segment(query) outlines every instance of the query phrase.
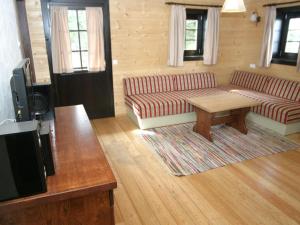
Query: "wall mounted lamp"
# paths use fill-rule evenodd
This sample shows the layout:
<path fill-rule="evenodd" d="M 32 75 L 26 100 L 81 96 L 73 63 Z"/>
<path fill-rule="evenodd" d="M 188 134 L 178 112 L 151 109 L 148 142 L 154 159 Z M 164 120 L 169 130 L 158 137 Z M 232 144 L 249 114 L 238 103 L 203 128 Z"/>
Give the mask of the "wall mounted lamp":
<path fill-rule="evenodd" d="M 254 13 L 253 11 L 250 17 L 250 21 L 254 23 L 256 23 L 256 27 L 257 25 L 261 20 L 261 17 L 259 16 L 257 12 L 254 11 Z"/>

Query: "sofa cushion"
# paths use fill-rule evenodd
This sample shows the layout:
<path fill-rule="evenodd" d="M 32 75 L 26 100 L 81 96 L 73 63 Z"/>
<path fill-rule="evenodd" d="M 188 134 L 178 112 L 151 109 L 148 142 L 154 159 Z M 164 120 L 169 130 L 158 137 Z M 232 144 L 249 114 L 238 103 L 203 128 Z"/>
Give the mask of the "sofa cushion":
<path fill-rule="evenodd" d="M 251 111 L 281 123 L 288 124 L 300 121 L 300 103 L 298 102 L 292 101 L 278 97 L 263 93 L 239 87 L 240 86 L 227 86 L 225 87 L 220 87 L 224 90 L 240 94 L 257 100 L 263 103 L 261 106 L 253 107 Z"/>
<path fill-rule="evenodd" d="M 128 106 L 133 109 L 136 115 L 142 119 L 163 116 L 179 114 L 186 113 L 194 111 L 193 106 L 187 103 L 186 99 L 192 97 L 207 95 L 211 95 L 216 94 L 223 93 L 225 92 L 221 90 L 216 88 L 212 88 L 208 89 L 203 89 L 183 91 L 178 91 L 161 93 L 147 94 L 128 96 L 125 97 L 125 101 Z"/>
<path fill-rule="evenodd" d="M 276 78 L 271 78 L 268 83 L 266 90 L 266 93 L 277 97 L 283 98 L 294 101 L 300 101 L 300 82 L 287 80 Z"/>
<path fill-rule="evenodd" d="M 271 79 L 267 76 L 262 75 L 250 72 L 242 71 L 235 71 L 233 77 L 230 84 L 240 86 L 245 88 L 261 92 L 265 92 L 267 85 L 269 79 Z"/>
<path fill-rule="evenodd" d="M 175 75 L 175 86 L 177 91 L 196 90 L 196 89 L 209 88 L 214 88 L 218 85 L 217 84 L 214 73 L 208 72 L 202 72 L 198 73 L 193 73 L 187 74 Z"/>
<path fill-rule="evenodd" d="M 124 78 L 123 80 L 123 84 L 125 95 L 128 96 L 143 94 L 147 94 L 165 92 L 174 91 L 174 78 L 173 76 L 163 75 L 158 75 L 156 76 L 150 76 L 136 77 Z"/>

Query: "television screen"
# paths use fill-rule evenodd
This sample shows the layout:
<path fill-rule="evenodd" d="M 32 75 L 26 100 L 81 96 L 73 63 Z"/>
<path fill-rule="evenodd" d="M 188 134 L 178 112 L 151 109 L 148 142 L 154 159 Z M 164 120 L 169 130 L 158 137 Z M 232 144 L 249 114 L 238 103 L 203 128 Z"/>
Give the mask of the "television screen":
<path fill-rule="evenodd" d="M 26 121 L 34 119 L 33 104 L 33 95 L 31 75 L 30 68 L 30 59 L 23 59 L 13 71 L 13 75 L 10 82 L 11 83 L 11 87 L 14 106 L 16 118 L 17 121 Z"/>

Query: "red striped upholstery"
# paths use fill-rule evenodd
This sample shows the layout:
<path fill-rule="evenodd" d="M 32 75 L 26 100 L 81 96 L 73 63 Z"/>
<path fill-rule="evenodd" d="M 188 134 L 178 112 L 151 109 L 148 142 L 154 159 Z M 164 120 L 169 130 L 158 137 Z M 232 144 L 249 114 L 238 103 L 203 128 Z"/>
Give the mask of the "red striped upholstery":
<path fill-rule="evenodd" d="M 128 106 L 134 110 L 135 114 L 139 116 L 141 119 L 148 118 L 163 116 L 179 114 L 186 113 L 194 111 L 193 106 L 187 103 L 186 99 L 191 97 L 223 93 L 225 92 L 221 90 L 216 88 L 212 88 L 208 89 L 203 89 L 183 91 L 179 91 L 160 93 L 148 94 L 128 96 L 125 97 L 125 101 Z"/>
<path fill-rule="evenodd" d="M 276 78 L 271 78 L 267 85 L 266 92 L 268 94 L 282 98 L 294 101 L 300 101 L 300 82 L 287 80 Z"/>
<path fill-rule="evenodd" d="M 255 73 L 243 71 L 235 71 L 231 82 L 232 85 L 236 85 L 249 89 L 261 92 L 265 92 L 269 78 L 268 76 L 260 75 Z"/>
<path fill-rule="evenodd" d="M 175 75 L 175 79 L 176 85 L 178 91 L 192 90 L 204 88 L 214 88 L 218 85 L 217 84 L 214 74 L 209 72 L 203 72 L 199 73 L 195 73 L 187 74 Z"/>
<path fill-rule="evenodd" d="M 157 75 L 159 76 L 150 76 L 123 78 L 123 84 L 126 97 L 127 96 L 129 96 L 143 94 L 157 93 L 164 92 L 174 91 L 174 85 L 173 76 Z"/>
<path fill-rule="evenodd" d="M 291 101 L 278 97 L 263 93 L 242 88 L 238 86 L 232 86 L 221 87 L 222 89 L 240 94 L 257 100 L 262 102 L 262 105 L 257 107 L 252 108 L 251 110 L 256 113 L 281 123 L 288 124 L 300 121 L 300 102 Z"/>
<path fill-rule="evenodd" d="M 205 88 L 213 88 L 217 85 L 215 77 L 213 73 L 207 72 L 198 72 L 200 73 L 195 73 L 176 75 L 166 75 L 148 76 L 136 77 L 124 78 L 123 81 L 124 91 L 126 96 L 129 96 L 143 94 L 159 93 L 164 92 L 170 92 L 176 90 L 180 91 L 187 90 L 191 90 Z"/>

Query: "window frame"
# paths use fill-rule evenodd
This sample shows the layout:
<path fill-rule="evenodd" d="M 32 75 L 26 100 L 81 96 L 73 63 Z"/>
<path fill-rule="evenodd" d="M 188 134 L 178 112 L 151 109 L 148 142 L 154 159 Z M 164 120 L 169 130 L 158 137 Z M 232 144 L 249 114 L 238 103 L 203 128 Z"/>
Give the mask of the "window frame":
<path fill-rule="evenodd" d="M 71 50 L 72 54 L 74 52 L 79 52 L 80 58 L 80 63 L 81 67 L 73 67 L 74 71 L 74 73 L 81 72 L 88 72 L 88 65 L 87 67 L 83 67 L 82 58 L 82 54 L 83 52 L 87 52 L 90 50 L 82 50 L 81 47 L 81 41 L 80 32 L 84 32 L 88 33 L 87 30 L 88 29 L 80 29 L 79 20 L 78 11 L 86 11 L 86 9 L 82 7 L 68 7 L 68 11 L 70 10 L 76 11 L 76 16 L 77 28 L 76 30 L 72 29 L 69 29 L 69 34 L 71 34 L 71 32 L 77 33 L 78 34 L 78 38 L 79 50 Z"/>
<path fill-rule="evenodd" d="M 273 53 L 272 59 L 271 63 L 279 64 L 290 65 L 296 66 L 298 54 L 296 53 L 285 53 L 285 50 L 287 39 L 289 24 L 290 19 L 295 18 L 300 18 L 300 9 L 299 5 L 294 7 L 282 8 L 278 8 L 277 11 L 276 20 L 281 20 L 282 22 L 280 37 L 278 51 L 275 53 Z"/>
<path fill-rule="evenodd" d="M 197 31 L 198 29 L 197 36 L 197 50 L 184 50 L 184 61 L 194 61 L 203 60 L 204 45 L 205 31 L 205 24 L 207 20 L 207 9 L 186 9 L 186 20 L 190 19 L 197 20 L 198 20 L 198 26 Z M 186 33 L 186 28 L 185 31 Z M 185 40 L 186 42 L 186 37 Z"/>

